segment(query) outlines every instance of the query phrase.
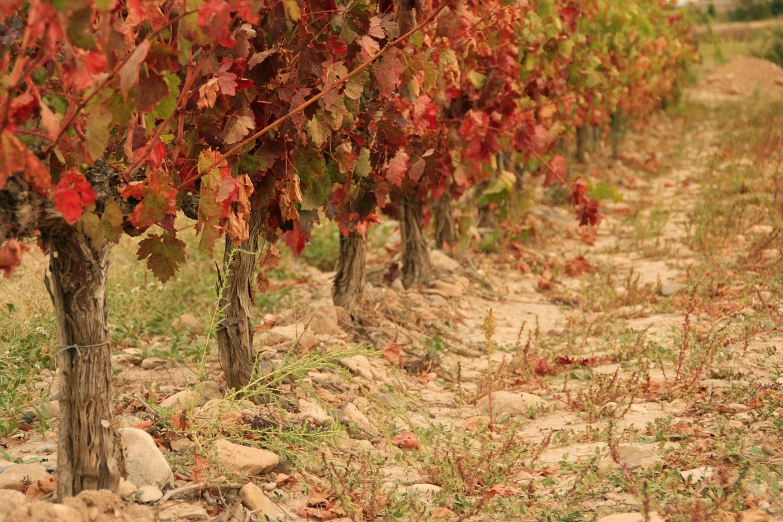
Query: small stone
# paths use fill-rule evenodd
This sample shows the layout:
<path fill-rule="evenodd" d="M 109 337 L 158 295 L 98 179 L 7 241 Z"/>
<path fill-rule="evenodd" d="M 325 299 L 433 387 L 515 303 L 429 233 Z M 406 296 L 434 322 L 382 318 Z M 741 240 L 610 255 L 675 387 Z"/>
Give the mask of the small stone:
<path fill-rule="evenodd" d="M 775 228 L 771 225 L 763 225 L 759 224 L 751 227 L 748 232 L 752 234 L 764 235 L 771 234 Z"/>
<path fill-rule="evenodd" d="M 321 405 L 309 400 L 303 399 L 298 400 L 301 418 L 306 421 L 308 420 L 317 426 L 326 426 L 332 423 L 333 419 L 332 418 Z"/>
<path fill-rule="evenodd" d="M 735 429 L 743 429 L 745 428 L 744 424 L 740 421 L 732 419 L 728 423 L 729 428 Z"/>
<path fill-rule="evenodd" d="M 150 357 L 142 360 L 141 366 L 143 369 L 150 370 L 161 368 L 168 366 L 169 360 L 159 357 Z"/>
<path fill-rule="evenodd" d="M 266 450 L 248 447 L 232 443 L 223 439 L 215 441 L 215 446 L 219 458 L 222 465 L 235 472 L 244 472 L 250 475 L 257 475 L 262 473 L 266 473 L 276 468 L 280 460 L 278 455 Z"/>
<path fill-rule="evenodd" d="M 40 453 L 49 454 L 53 453 L 57 451 L 57 445 L 54 443 L 41 443 L 36 450 L 36 452 Z"/>
<path fill-rule="evenodd" d="M 172 328 L 179 333 L 188 333 L 195 335 L 200 335 L 206 332 L 204 328 L 196 317 L 190 314 L 184 314 L 172 321 Z"/>
<path fill-rule="evenodd" d="M 33 482 L 40 480 L 46 480 L 50 475 L 46 469 L 46 465 L 42 463 L 31 463 L 29 464 L 21 464 L 12 466 L 4 470 L 0 475 L 0 489 L 7 489 L 21 491 L 24 481 L 28 479 Z"/>
<path fill-rule="evenodd" d="M 355 356 L 340 359 L 340 364 L 348 368 L 353 374 L 364 378 L 368 380 L 373 380 L 373 373 L 368 359 L 362 355 Z"/>
<path fill-rule="evenodd" d="M 170 446 L 171 450 L 178 453 L 185 452 L 195 447 L 196 447 L 196 443 L 186 438 L 182 438 L 170 441 Z"/>
<path fill-rule="evenodd" d="M 663 462 L 661 456 L 657 454 L 653 446 L 645 445 L 623 445 L 618 448 L 618 452 L 623 463 L 631 470 L 651 468 Z"/>
<path fill-rule="evenodd" d="M 252 483 L 246 483 L 240 490 L 240 496 L 242 500 L 242 504 L 248 509 L 254 512 L 257 520 L 273 520 L 278 519 L 283 520 L 286 516 L 285 512 L 274 503 L 264 492 L 261 488 Z"/>
<path fill-rule="evenodd" d="M 136 485 L 129 481 L 124 478 L 120 478 L 118 493 L 122 498 L 126 499 L 130 498 L 134 496 L 137 490 Z"/>
<path fill-rule="evenodd" d="M 155 502 L 161 499 L 163 495 L 162 491 L 156 486 L 148 484 L 148 485 L 143 486 L 136 491 L 136 501 L 143 503 L 150 503 Z"/>
<path fill-rule="evenodd" d="M 49 508 L 50 511 L 54 516 L 58 522 L 83 522 L 84 518 L 82 516 L 77 510 L 71 507 L 60 504 L 51 504 Z"/>
<path fill-rule="evenodd" d="M 680 284 L 671 283 L 667 283 L 662 285 L 658 293 L 663 296 L 670 296 L 675 294 L 680 291 L 684 286 Z"/>
<path fill-rule="evenodd" d="M 342 412 L 346 418 L 354 423 L 361 428 L 371 433 L 375 433 L 375 431 L 366 415 L 360 411 L 358 407 L 350 401 L 343 406 Z"/>
<path fill-rule="evenodd" d="M 431 265 L 437 270 L 450 273 L 460 270 L 461 266 L 458 262 L 439 250 L 431 250 L 429 254 Z"/>
<path fill-rule="evenodd" d="M 269 492 L 273 491 L 277 488 L 277 484 L 274 482 L 263 483 L 263 490 Z"/>
<path fill-rule="evenodd" d="M 539 396 L 523 392 L 519 393 L 504 391 L 499 391 L 492 394 L 493 404 L 493 412 L 495 416 L 500 414 L 519 415 L 526 414 L 531 407 L 542 406 L 546 406 L 546 402 Z M 479 409 L 488 411 L 489 407 L 489 400 L 487 395 L 478 401 L 476 405 Z"/>
<path fill-rule="evenodd" d="M 122 443 L 128 480 L 138 486 L 149 485 L 162 486 L 173 484 L 173 476 L 170 466 L 158 448 L 152 437 L 144 431 L 136 428 L 124 428 L 119 430 Z"/>
<path fill-rule="evenodd" d="M 175 410 L 179 410 L 185 408 L 191 402 L 197 407 L 201 407 L 211 400 L 220 399 L 224 397 L 220 386 L 216 381 L 205 381 L 197 385 L 194 389 L 183 390 L 161 401 L 160 406 Z"/>
<path fill-rule="evenodd" d="M 463 293 L 462 288 L 456 285 L 444 282 L 445 281 L 435 281 L 433 284 L 433 289 L 434 289 L 448 297 L 458 298 L 462 297 Z"/>
<path fill-rule="evenodd" d="M 689 482 L 694 483 L 704 480 L 708 480 L 714 477 L 716 471 L 714 467 L 706 466 L 696 468 L 689 470 L 680 472 L 681 477 L 685 482 Z"/>

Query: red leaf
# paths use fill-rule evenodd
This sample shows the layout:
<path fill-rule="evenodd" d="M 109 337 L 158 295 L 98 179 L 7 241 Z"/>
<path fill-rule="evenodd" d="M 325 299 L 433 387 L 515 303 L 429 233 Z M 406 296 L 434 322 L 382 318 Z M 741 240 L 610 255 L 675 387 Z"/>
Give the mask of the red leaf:
<path fill-rule="evenodd" d="M 386 177 L 389 182 L 399 187 L 402 183 L 402 179 L 405 177 L 407 170 L 407 165 L 409 157 L 405 151 L 401 149 L 395 155 L 389 162 L 387 165 L 387 173 Z"/>
<path fill-rule="evenodd" d="M 589 274 L 593 274 L 597 272 L 597 267 L 589 262 L 582 256 L 578 256 L 565 262 L 565 272 L 570 276 L 578 276 L 586 273 Z"/>
<path fill-rule="evenodd" d="M 484 498 L 488 500 L 497 496 L 504 498 L 515 496 L 520 496 L 524 493 L 517 488 L 499 484 L 497 484 L 486 490 L 485 490 L 483 494 Z"/>
<path fill-rule="evenodd" d="M 401 346 L 395 343 L 393 343 L 388 345 L 382 349 L 382 356 L 393 366 L 402 366 L 404 363 L 404 355 L 403 357 Z"/>
<path fill-rule="evenodd" d="M 294 229 L 284 233 L 283 237 L 286 243 L 292 251 L 295 256 L 299 256 L 304 248 L 309 239 L 310 234 L 302 231 L 299 223 L 297 222 L 294 227 Z"/>
<path fill-rule="evenodd" d="M 401 77 L 404 71 L 404 68 L 402 63 L 393 52 L 386 52 L 375 67 L 373 73 L 376 79 L 380 95 L 383 97 L 390 96 L 401 82 Z"/>
<path fill-rule="evenodd" d="M 72 224 L 76 223 L 82 215 L 85 207 L 95 204 L 96 194 L 87 180 L 77 169 L 71 169 L 63 173 L 54 191 L 53 200 L 55 207 L 62 213 L 63 217 L 67 223 Z"/>
<path fill-rule="evenodd" d="M 557 182 L 565 182 L 567 171 L 566 160 L 564 156 L 556 155 L 547 165 L 547 172 L 543 187 L 548 187 Z"/>

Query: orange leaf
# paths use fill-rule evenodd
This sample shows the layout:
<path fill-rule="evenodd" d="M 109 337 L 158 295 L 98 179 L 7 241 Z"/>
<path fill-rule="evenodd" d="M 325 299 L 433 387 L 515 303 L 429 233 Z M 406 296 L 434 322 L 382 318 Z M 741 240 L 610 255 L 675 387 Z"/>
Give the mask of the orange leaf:
<path fill-rule="evenodd" d="M 392 444 L 402 449 L 419 449 L 419 442 L 416 437 L 415 434 L 409 431 L 405 431 L 400 435 L 395 436 L 392 441 Z"/>
<path fill-rule="evenodd" d="M 30 250 L 30 247 L 23 243 L 19 243 L 16 239 L 9 239 L 0 249 L 0 270 L 6 279 L 10 277 L 13 273 L 20 265 L 23 254 Z"/>
<path fill-rule="evenodd" d="M 522 491 L 517 488 L 499 484 L 497 484 L 486 490 L 485 490 L 483 495 L 486 500 L 490 499 L 498 496 L 502 498 L 506 498 L 514 496 L 523 495 Z"/>
<path fill-rule="evenodd" d="M 393 343 L 388 345 L 382 349 L 382 354 L 385 359 L 393 366 L 402 366 L 404 363 L 404 358 L 401 347 L 397 343 Z"/>

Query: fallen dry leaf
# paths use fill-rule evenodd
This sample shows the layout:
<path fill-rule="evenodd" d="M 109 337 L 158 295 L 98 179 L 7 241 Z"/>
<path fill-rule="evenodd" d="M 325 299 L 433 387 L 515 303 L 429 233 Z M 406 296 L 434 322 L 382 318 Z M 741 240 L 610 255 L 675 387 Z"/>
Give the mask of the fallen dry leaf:
<path fill-rule="evenodd" d="M 401 449 L 419 449 L 419 442 L 414 433 L 409 431 L 405 431 L 400 435 L 398 435 L 393 438 L 392 443 L 393 445 L 398 447 Z"/>
<path fill-rule="evenodd" d="M 589 274 L 593 274 L 597 272 L 597 267 L 589 262 L 582 256 L 578 256 L 565 262 L 565 268 L 566 274 L 573 277 L 582 275 L 586 273 Z"/>
<path fill-rule="evenodd" d="M 484 491 L 483 495 L 486 500 L 490 499 L 498 496 L 502 498 L 506 498 L 514 496 L 518 496 L 523 494 L 523 492 L 517 488 L 505 485 L 497 484 L 488 489 Z"/>
<path fill-rule="evenodd" d="M 382 355 L 392 366 L 401 367 L 404 363 L 405 359 L 403 354 L 402 349 L 399 345 L 395 343 L 391 343 L 382 349 Z"/>
<path fill-rule="evenodd" d="M 436 509 L 432 513 L 434 518 L 439 519 L 446 518 L 457 514 L 445 507 L 440 507 Z"/>

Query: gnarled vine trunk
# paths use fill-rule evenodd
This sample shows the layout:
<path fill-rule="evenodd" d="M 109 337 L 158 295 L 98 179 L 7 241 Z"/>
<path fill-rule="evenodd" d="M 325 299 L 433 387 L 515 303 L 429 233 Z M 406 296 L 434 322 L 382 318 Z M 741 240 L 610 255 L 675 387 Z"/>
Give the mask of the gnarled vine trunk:
<path fill-rule="evenodd" d="M 445 194 L 436 201 L 434 206 L 435 214 L 435 234 L 436 246 L 440 248 L 454 245 L 458 242 L 457 229 L 454 217 L 453 201 L 449 194 Z"/>
<path fill-rule="evenodd" d="M 586 163 L 588 159 L 587 149 L 590 137 L 590 127 L 586 123 L 576 129 L 576 160 L 581 163 Z"/>
<path fill-rule="evenodd" d="M 340 250 L 333 290 L 333 303 L 344 308 L 350 313 L 356 310 L 361 301 L 365 282 L 365 260 L 366 240 L 361 234 L 352 230 L 347 236 L 341 234 L 339 241 Z"/>
<path fill-rule="evenodd" d="M 57 469 L 58 473 L 57 494 L 58 500 L 75 495 L 85 490 L 109 489 L 116 492 L 125 471 L 120 439 L 112 424 L 111 353 L 107 324 L 106 290 L 107 284 L 109 244 L 105 242 L 99 252 L 92 250 L 89 239 L 70 226 L 63 225 L 45 233 L 51 249 L 50 262 L 50 275 L 46 281 L 56 313 L 59 346 L 58 357 L 60 392 L 60 413 Z"/>
<path fill-rule="evenodd" d="M 432 268 L 425 239 L 423 235 L 423 224 L 422 203 L 413 201 L 404 200 L 400 208 L 400 225 L 402 245 L 403 276 L 402 281 L 405 288 L 409 288 L 420 282 L 425 282 L 431 277 Z"/>
<path fill-rule="evenodd" d="M 227 386 L 233 389 L 240 389 L 251 382 L 255 361 L 253 349 L 253 334 L 252 319 L 255 306 L 255 297 L 253 277 L 257 255 L 260 233 L 263 226 L 263 213 L 254 210 L 249 217 L 249 237 L 236 249 L 227 236 L 223 264 L 227 281 L 219 280 L 218 287 L 220 294 L 220 307 L 224 314 L 217 330 L 217 336 L 219 355 Z"/>

